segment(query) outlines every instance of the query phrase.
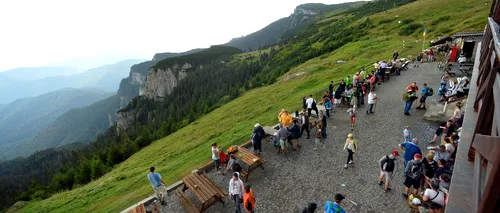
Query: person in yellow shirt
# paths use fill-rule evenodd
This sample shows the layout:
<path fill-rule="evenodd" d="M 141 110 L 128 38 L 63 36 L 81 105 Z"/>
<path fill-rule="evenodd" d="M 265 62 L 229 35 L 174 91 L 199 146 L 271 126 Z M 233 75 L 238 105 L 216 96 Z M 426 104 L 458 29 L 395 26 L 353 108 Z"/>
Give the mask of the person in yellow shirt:
<path fill-rule="evenodd" d="M 284 109 L 282 109 L 278 117 L 280 123 L 285 127 L 287 127 L 291 125 L 292 123 L 292 118 L 290 114 Z"/>

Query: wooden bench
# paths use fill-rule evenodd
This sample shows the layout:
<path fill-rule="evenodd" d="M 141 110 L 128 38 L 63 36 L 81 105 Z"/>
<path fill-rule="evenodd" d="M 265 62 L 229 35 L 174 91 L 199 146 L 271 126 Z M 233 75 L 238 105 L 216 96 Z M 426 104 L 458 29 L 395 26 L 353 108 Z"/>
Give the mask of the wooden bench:
<path fill-rule="evenodd" d="M 179 188 L 175 191 L 175 195 L 179 198 L 181 205 L 185 208 L 187 212 L 192 213 L 200 213 L 200 212 L 188 196 L 183 192 L 181 188 Z"/>
<path fill-rule="evenodd" d="M 195 196 L 201 204 L 200 208 L 197 209 L 200 213 L 205 211 L 209 207 L 217 202 L 224 204 L 223 198 L 227 193 L 218 187 L 216 183 L 204 174 L 201 175 L 196 173 L 193 173 L 183 178 L 184 186 L 181 192 L 183 192 L 189 189 Z M 192 209 L 193 204 L 192 204 L 191 200 L 187 201 L 186 198 L 183 198 L 180 203 L 185 202 L 185 206 L 187 210 Z"/>
<path fill-rule="evenodd" d="M 251 172 L 258 167 L 259 167 L 262 169 L 264 169 L 264 167 L 262 166 L 265 162 L 265 160 L 264 160 L 258 156 L 252 153 L 243 147 L 240 147 L 239 149 L 239 153 L 241 156 L 241 161 L 247 165 L 248 165 L 248 169 L 246 171 L 242 171 L 243 175 L 244 177 L 245 175 L 245 182 L 249 181 L 248 180 L 248 178 Z"/>

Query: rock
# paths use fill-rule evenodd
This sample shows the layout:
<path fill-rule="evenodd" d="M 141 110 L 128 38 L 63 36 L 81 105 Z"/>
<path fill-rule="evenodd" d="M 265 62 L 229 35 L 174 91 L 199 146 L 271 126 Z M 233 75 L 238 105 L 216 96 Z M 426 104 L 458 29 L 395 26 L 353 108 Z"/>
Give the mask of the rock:
<path fill-rule="evenodd" d="M 162 101 L 165 96 L 170 94 L 173 90 L 178 84 L 186 75 L 186 70 L 192 68 L 191 64 L 187 63 L 181 66 L 177 65 L 177 64 L 170 68 L 162 69 L 158 68 L 150 70 L 145 82 L 145 86 L 143 90 L 143 96 L 156 101 Z"/>

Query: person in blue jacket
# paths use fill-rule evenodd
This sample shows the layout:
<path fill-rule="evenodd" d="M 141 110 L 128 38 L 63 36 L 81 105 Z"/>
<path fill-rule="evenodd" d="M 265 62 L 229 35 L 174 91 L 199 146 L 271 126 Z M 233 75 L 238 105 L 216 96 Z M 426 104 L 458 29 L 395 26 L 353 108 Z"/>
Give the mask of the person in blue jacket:
<path fill-rule="evenodd" d="M 251 138 L 254 149 L 254 152 L 258 152 L 259 155 L 262 151 L 261 143 L 262 139 L 265 135 L 265 132 L 258 122 L 257 124 L 255 124 L 253 132 Z"/>
<path fill-rule="evenodd" d="M 333 202 L 331 201 L 327 201 L 324 207 L 324 213 L 346 213 L 346 211 L 340 206 L 341 202 L 346 198 L 341 194 L 336 194 L 334 198 L 336 200 Z"/>
<path fill-rule="evenodd" d="M 295 119 L 294 118 L 292 128 L 291 126 L 290 131 L 292 136 L 292 140 L 293 150 L 296 150 L 297 147 L 301 147 L 300 143 L 301 131 L 300 126 L 299 128 L 298 121 Z"/>

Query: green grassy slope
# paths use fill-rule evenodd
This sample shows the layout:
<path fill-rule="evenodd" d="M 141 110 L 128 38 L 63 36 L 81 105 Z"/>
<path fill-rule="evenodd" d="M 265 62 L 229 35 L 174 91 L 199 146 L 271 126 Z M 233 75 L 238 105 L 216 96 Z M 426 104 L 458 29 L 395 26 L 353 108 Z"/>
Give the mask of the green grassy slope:
<path fill-rule="evenodd" d="M 85 186 L 70 191 L 57 194 L 46 200 L 30 202 L 19 211 L 26 212 L 84 212 L 88 211 L 109 212 L 117 212 L 152 194 L 146 175 L 150 166 L 155 165 L 167 183 L 175 182 L 202 164 L 210 160 L 210 144 L 216 142 L 225 148 L 233 144 L 239 144 L 248 140 L 254 123 L 258 122 L 265 125 L 277 124 L 276 116 L 281 108 L 295 109 L 301 105 L 300 97 L 323 88 L 332 80 L 337 80 L 375 61 L 390 58 L 394 50 L 399 50 L 402 57 L 409 55 L 416 55 L 421 47 L 421 43 L 414 43 L 416 37 L 421 37 L 423 28 L 407 35 L 398 35 L 402 27 L 396 23 L 400 19 L 413 19 L 412 23 L 419 23 L 428 26 L 429 35 L 428 40 L 434 39 L 442 33 L 449 33 L 466 30 L 475 31 L 483 29 L 490 6 L 484 5 L 484 0 L 441 0 L 438 5 L 435 0 L 421 0 L 368 18 L 376 26 L 371 29 L 372 33 L 365 35 L 359 42 L 352 42 L 330 53 L 310 60 L 296 67 L 287 74 L 305 72 L 303 76 L 288 81 L 280 80 L 274 84 L 246 92 L 240 97 L 206 115 L 173 134 L 155 142 L 134 155 L 101 178 Z M 344 64 L 333 64 L 334 60 L 349 60 Z M 326 21 L 335 21 L 333 17 L 325 17 Z M 406 48 L 402 49 L 402 40 L 407 42 Z M 440 18 L 449 15 L 450 18 Z"/>

